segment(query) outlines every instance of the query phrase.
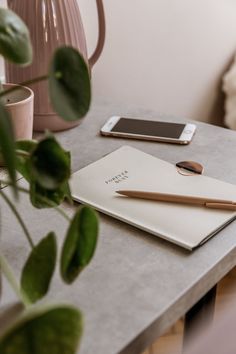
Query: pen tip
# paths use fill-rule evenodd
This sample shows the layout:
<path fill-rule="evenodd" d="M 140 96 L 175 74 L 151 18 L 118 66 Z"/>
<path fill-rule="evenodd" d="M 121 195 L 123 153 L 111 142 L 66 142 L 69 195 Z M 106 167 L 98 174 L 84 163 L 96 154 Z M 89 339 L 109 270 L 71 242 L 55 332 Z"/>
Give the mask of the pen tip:
<path fill-rule="evenodd" d="M 122 190 L 119 190 L 115 191 L 117 194 L 124 195 L 124 192 Z"/>

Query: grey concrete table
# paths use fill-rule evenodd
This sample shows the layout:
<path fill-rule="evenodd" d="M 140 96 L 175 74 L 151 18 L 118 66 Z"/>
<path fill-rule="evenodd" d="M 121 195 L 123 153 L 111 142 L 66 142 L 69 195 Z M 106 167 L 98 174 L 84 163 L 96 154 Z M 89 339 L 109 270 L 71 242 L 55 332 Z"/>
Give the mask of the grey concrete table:
<path fill-rule="evenodd" d="M 84 313 L 85 325 L 80 354 L 93 354 L 140 353 L 209 291 L 236 263 L 235 247 L 236 243 L 236 222 L 232 223 L 205 244 L 191 253 L 110 217 L 100 214 L 100 237 L 95 257 L 73 286 L 64 286 L 57 273 L 46 301 L 68 301 L 79 307 Z M 204 165 L 206 175 L 236 184 L 236 132 L 197 122 L 197 132 L 191 144 L 187 146 L 113 138 L 102 137 L 98 134 L 100 128 L 109 116 L 114 114 L 155 119 L 177 120 L 154 112 L 131 107 L 128 109 L 103 103 L 95 105 L 79 127 L 56 135 L 64 147 L 71 150 L 73 171 L 81 168 L 123 145 L 128 144 L 172 163 L 182 160 L 196 160 Z M 6 205 L 1 200 L 2 249 L 13 265 L 18 277 L 23 263 L 29 249 L 25 241 L 20 228 Z M 57 232 L 58 240 L 61 245 L 67 224 L 54 210 L 36 210 L 31 207 L 27 197 L 23 195 L 18 204 L 18 209 L 34 236 L 35 242 L 52 228 Z M 4 281 L 3 302 L 7 303 L 13 301 L 15 297 L 7 284 Z M 64 208 L 68 214 L 72 216 L 73 208 L 65 204 Z"/>

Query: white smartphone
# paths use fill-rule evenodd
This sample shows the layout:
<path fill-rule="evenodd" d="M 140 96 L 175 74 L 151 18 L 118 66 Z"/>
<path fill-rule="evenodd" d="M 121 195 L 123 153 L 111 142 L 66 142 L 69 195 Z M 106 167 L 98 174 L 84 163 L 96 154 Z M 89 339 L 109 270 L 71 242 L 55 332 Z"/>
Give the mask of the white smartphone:
<path fill-rule="evenodd" d="M 196 129 L 196 125 L 187 123 L 187 124 L 158 121 L 129 118 L 117 116 L 111 116 L 105 124 L 100 131 L 102 135 L 109 136 L 122 137 L 156 141 L 173 143 L 182 144 L 188 144 L 192 139 Z"/>

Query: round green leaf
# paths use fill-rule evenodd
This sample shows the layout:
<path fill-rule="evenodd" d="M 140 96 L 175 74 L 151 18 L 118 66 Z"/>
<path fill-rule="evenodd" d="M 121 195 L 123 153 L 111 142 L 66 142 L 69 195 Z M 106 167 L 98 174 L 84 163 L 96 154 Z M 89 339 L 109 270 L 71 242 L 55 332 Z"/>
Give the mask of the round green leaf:
<path fill-rule="evenodd" d="M 31 155 L 30 160 L 30 164 L 32 175 L 38 185 L 49 190 L 52 190 L 56 189 L 65 183 L 69 179 L 71 171 L 70 170 L 70 154 L 62 148 L 53 136 L 48 136 L 39 142 Z"/>
<path fill-rule="evenodd" d="M 54 190 L 49 190 L 42 187 L 32 180 L 30 183 L 30 199 L 33 206 L 40 209 L 43 208 L 47 208 L 54 207 L 59 205 L 66 199 L 71 202 L 71 195 L 69 186 L 68 182 L 65 183 Z"/>
<path fill-rule="evenodd" d="M 82 333 L 82 316 L 78 309 L 65 305 L 52 308 L 40 308 L 28 310 L 24 315 L 20 317 L 14 325 L 5 332 L 5 334 L 0 337 L 0 354 L 43 354 L 47 353 L 54 354 L 76 354 Z"/>
<path fill-rule="evenodd" d="M 78 51 L 70 47 L 60 47 L 54 54 L 50 69 L 49 80 L 49 86 L 51 102 L 56 112 L 66 121 L 74 121 L 85 116 L 89 109 L 91 98 L 91 92 L 89 71 L 86 63 Z"/>
<path fill-rule="evenodd" d="M 30 162 L 29 155 L 33 154 L 35 149 L 37 148 L 38 142 L 34 140 L 22 140 L 16 142 L 17 160 L 17 164 L 16 168 L 24 177 L 28 181 L 30 185 L 30 195 L 31 203 L 37 208 L 43 208 L 54 207 L 62 203 L 63 199 L 67 199 L 70 203 L 72 199 L 69 184 L 67 181 L 55 189 L 48 189 L 42 186 L 36 181 L 33 173 L 32 172 L 32 167 Z M 70 152 L 65 152 L 67 157 L 70 164 Z M 26 155 L 23 154 L 26 153 Z"/>
<path fill-rule="evenodd" d="M 21 281 L 21 288 L 24 293 L 31 302 L 33 303 L 40 299 L 47 293 L 50 283 L 52 276 L 54 272 L 56 261 L 56 240 L 54 232 L 50 232 L 46 237 L 42 239 L 39 243 L 31 252 L 26 262 L 22 272 Z"/>
<path fill-rule="evenodd" d="M 68 230 L 64 244 L 62 249 L 60 269 L 61 269 L 61 275 L 64 281 L 69 284 L 73 282 L 78 275 L 89 262 L 92 258 L 96 247 L 98 235 L 98 219 L 96 213 L 90 208 L 86 206 L 82 206 L 76 213 L 74 217 Z"/>
<path fill-rule="evenodd" d="M 17 64 L 25 65 L 31 63 L 32 59 L 32 48 L 28 29 L 24 23 L 15 13 L 10 10 L 4 8 L 0 8 L 0 53 L 7 59 Z"/>

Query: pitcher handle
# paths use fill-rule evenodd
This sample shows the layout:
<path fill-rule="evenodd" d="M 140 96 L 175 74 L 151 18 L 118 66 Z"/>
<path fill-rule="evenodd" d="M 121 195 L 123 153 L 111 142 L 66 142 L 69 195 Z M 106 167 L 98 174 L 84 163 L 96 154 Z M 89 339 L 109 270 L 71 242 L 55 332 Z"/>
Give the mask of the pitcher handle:
<path fill-rule="evenodd" d="M 104 46 L 105 38 L 106 27 L 104 10 L 103 1 L 101 0 L 96 0 L 97 9 L 98 15 L 98 41 L 95 50 L 89 59 L 89 64 L 91 69 L 100 56 Z"/>

